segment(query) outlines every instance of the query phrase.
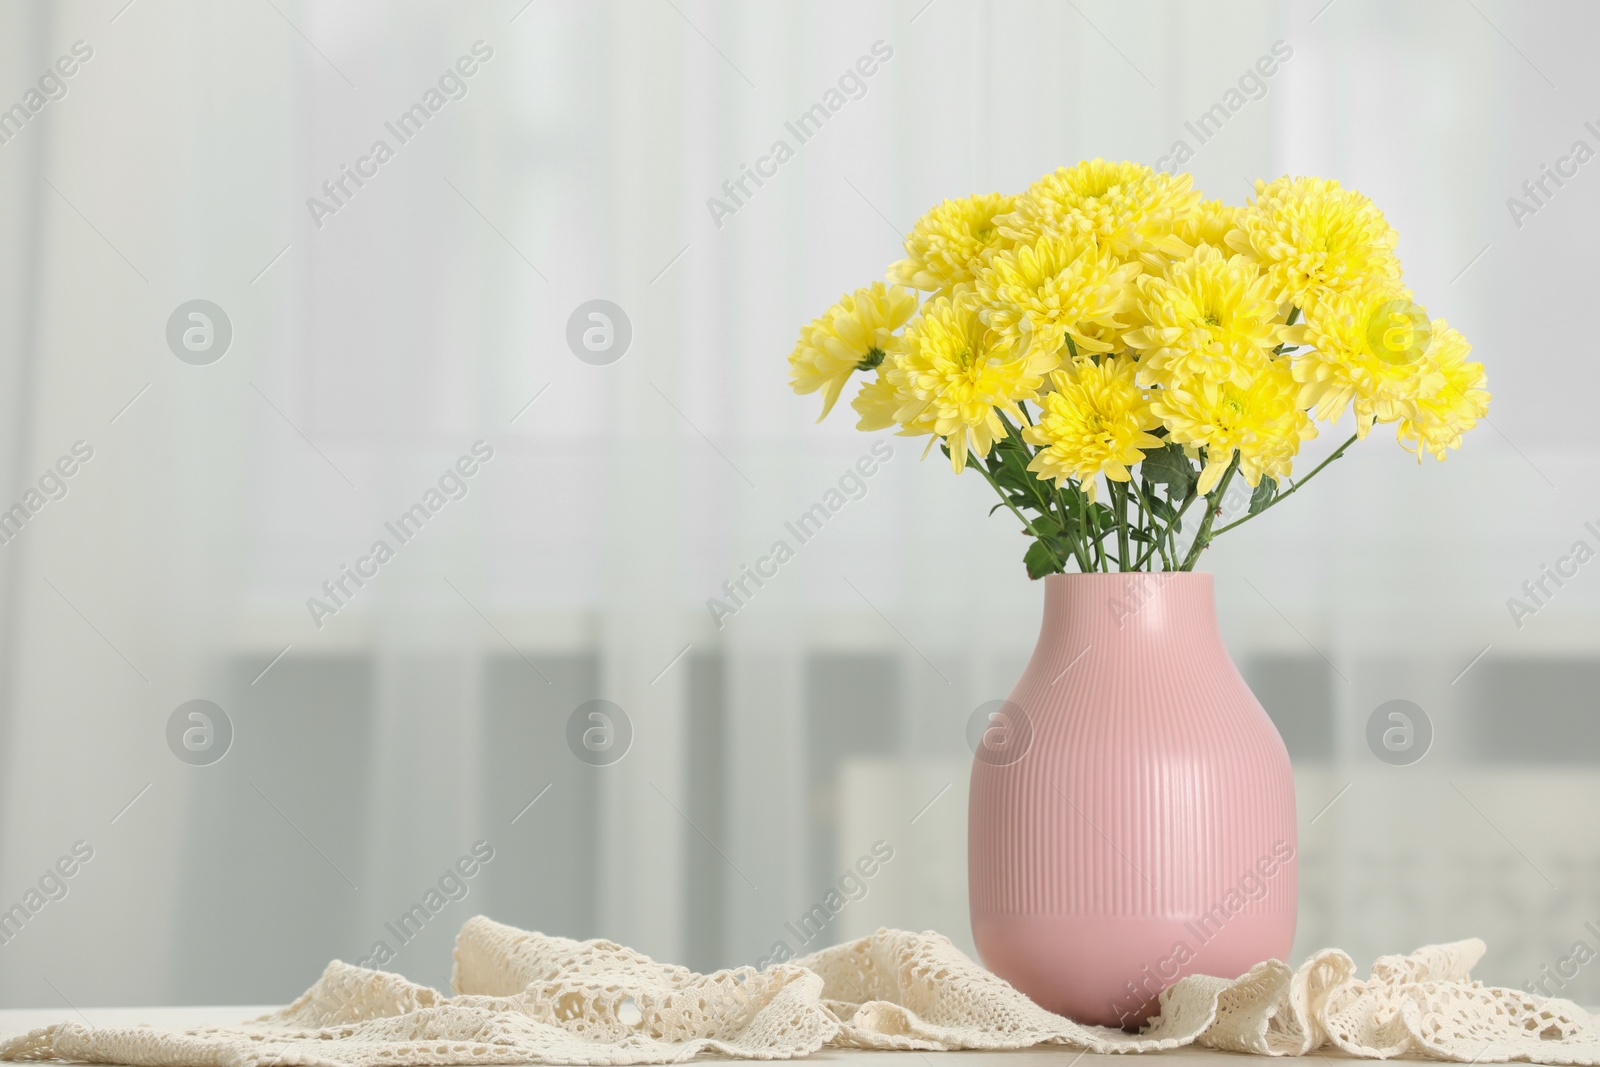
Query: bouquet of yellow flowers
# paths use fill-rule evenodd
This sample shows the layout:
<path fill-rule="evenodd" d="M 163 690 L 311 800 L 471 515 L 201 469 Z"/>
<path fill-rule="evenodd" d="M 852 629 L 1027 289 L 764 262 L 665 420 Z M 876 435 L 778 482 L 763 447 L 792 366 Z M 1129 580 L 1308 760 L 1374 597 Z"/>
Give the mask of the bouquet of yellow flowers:
<path fill-rule="evenodd" d="M 986 194 L 941 203 L 917 221 L 887 279 L 847 295 L 804 329 L 789 361 L 796 393 L 822 392 L 824 418 L 855 374 L 869 376 L 852 400 L 862 431 L 889 428 L 939 444 L 958 474 L 971 465 L 984 476 L 1032 540 L 1024 559 L 1031 578 L 1066 571 L 1191 570 L 1209 541 L 1285 499 L 1379 423 L 1394 423 L 1401 446 L 1442 459 L 1488 411 L 1484 371 L 1461 334 L 1414 303 L 1396 255 L 1397 234 L 1369 199 L 1330 180 L 1303 176 L 1258 182 L 1253 200 L 1242 208 L 1200 197 L 1189 174 L 1168 175 L 1136 163 L 1093 160 L 1046 175 L 1020 195 Z M 1353 408 L 1355 433 L 1296 482 L 1289 477 L 1301 444 Z M 1251 489 L 1247 514 L 1217 528 L 1224 495 L 1237 477 Z M 1180 545 L 1183 517 L 1202 498 L 1205 510 L 1192 534 Z"/>

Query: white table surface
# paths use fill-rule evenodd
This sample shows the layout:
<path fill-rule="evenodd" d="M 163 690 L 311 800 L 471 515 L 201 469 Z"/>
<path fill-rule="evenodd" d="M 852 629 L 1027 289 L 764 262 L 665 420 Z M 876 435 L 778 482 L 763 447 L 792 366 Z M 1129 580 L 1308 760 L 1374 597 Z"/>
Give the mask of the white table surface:
<path fill-rule="evenodd" d="M 146 1023 L 158 1028 L 180 1029 L 192 1026 L 232 1024 L 276 1010 L 276 1006 L 238 1006 L 230 1007 L 198 1007 L 47 1009 L 0 1009 L 0 1038 L 10 1037 L 61 1021 L 74 1020 L 97 1026 L 125 1026 Z M 1003 1063 L 1009 1067 L 1066 1067 L 1082 1059 L 1084 1067 L 1099 1059 L 1116 1059 L 1121 1067 L 1133 1067 L 1129 1056 L 1101 1056 L 1060 1047 L 1008 1051 L 972 1051 L 956 1053 L 882 1052 L 826 1048 L 805 1061 L 860 1065 L 869 1061 L 876 1067 L 903 1067 L 887 1061 L 902 1060 L 904 1067 L 929 1067 L 937 1057 L 960 1056 L 962 1064 Z M 1201 1049 L 1186 1048 L 1155 1054 L 1165 1067 L 1223 1067 L 1223 1059 L 1263 1067 L 1284 1061 Z M 1322 1050 L 1310 1063 L 1349 1059 L 1330 1050 Z M 701 1060 L 718 1060 L 722 1058 L 707 1056 Z"/>

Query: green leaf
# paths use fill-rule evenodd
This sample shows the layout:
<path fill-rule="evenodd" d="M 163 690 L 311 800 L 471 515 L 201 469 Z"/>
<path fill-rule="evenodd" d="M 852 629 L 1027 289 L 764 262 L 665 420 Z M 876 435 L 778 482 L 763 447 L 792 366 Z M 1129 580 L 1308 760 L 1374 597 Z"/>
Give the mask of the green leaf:
<path fill-rule="evenodd" d="M 1159 449 L 1154 449 L 1144 452 L 1144 458 L 1140 466 L 1140 473 L 1145 480 L 1154 484 L 1165 485 L 1168 499 L 1180 499 L 1187 496 L 1199 478 L 1195 469 L 1181 446 L 1169 442 Z"/>
<path fill-rule="evenodd" d="M 1254 515 L 1264 510 L 1272 504 L 1277 494 L 1277 482 L 1269 476 L 1263 476 L 1251 496 L 1248 512 L 1249 515 Z"/>
<path fill-rule="evenodd" d="M 1170 524 L 1176 516 L 1177 509 L 1170 503 L 1153 492 L 1148 482 L 1143 489 L 1143 495 L 1147 508 L 1157 520 L 1165 524 Z"/>
<path fill-rule="evenodd" d="M 992 476 L 1015 507 L 1046 512 L 1051 510 L 1052 487 L 1049 483 L 1041 480 L 1028 467 L 1031 457 L 1024 449 L 1009 439 L 998 444 L 990 456 Z"/>
<path fill-rule="evenodd" d="M 1059 557 L 1053 554 L 1050 547 L 1044 542 L 1036 540 L 1030 545 L 1025 554 L 1024 561 L 1029 578 L 1036 580 L 1052 573 L 1060 573 L 1062 569 Z"/>
<path fill-rule="evenodd" d="M 1067 516 L 1076 527 L 1081 527 L 1083 522 L 1084 504 L 1084 496 L 1077 483 L 1069 482 L 1059 490 L 1061 500 L 1064 504 Z"/>
<path fill-rule="evenodd" d="M 997 483 L 1012 494 L 1019 494 L 1031 500 L 1035 499 L 1033 483 L 1038 481 L 1031 472 L 1027 471 L 1025 465 L 1019 461 L 1003 459 L 991 471 Z"/>

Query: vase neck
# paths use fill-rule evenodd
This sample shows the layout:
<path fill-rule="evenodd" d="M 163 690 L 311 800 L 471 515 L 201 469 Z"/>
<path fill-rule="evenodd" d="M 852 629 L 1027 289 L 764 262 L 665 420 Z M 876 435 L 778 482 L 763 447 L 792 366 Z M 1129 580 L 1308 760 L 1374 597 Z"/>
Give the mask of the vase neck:
<path fill-rule="evenodd" d="M 1080 644 L 1099 642 L 1123 644 L 1161 643 L 1174 634 L 1183 634 L 1189 639 L 1214 637 L 1220 643 L 1211 574 L 1203 572 L 1136 572 L 1130 573 L 1052 575 L 1045 579 L 1045 601 L 1040 643 L 1068 641 Z"/>

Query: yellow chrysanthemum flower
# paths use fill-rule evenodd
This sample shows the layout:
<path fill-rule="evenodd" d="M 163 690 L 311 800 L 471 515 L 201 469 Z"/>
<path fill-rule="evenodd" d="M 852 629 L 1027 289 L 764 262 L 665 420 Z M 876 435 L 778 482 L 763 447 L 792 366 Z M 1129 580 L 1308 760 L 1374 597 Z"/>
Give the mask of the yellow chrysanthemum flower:
<path fill-rule="evenodd" d="M 955 471 L 963 471 L 969 450 L 985 457 L 995 440 L 1008 433 L 999 415 L 1009 415 L 1015 423 L 1023 421 L 1019 401 L 1033 399 L 1057 359 L 1053 354 L 1029 354 L 1019 351 L 1009 338 L 986 326 L 965 298 L 970 294 L 960 290 L 955 295 L 934 297 L 907 327 L 901 351 L 888 362 L 883 377 L 902 402 L 892 417 L 910 433 L 931 432 L 945 439 Z M 869 405 L 882 399 L 875 392 Z"/>
<path fill-rule="evenodd" d="M 828 415 L 853 372 L 877 366 L 899 343 L 892 333 L 905 323 L 917 309 L 916 295 L 898 286 L 889 287 L 877 282 L 844 297 L 801 331 L 800 339 L 789 357 L 792 389 L 800 395 L 822 390 L 825 402 L 818 422 Z"/>
<path fill-rule="evenodd" d="M 1125 334 L 1125 343 L 1141 351 L 1138 379 L 1142 385 L 1168 384 L 1199 376 L 1247 385 L 1250 369 L 1259 366 L 1280 340 L 1279 306 L 1255 262 L 1239 254 L 1228 258 L 1212 244 L 1202 243 L 1192 257 L 1173 263 L 1164 276 L 1144 275 L 1137 280 L 1137 310 L 1148 325 Z"/>
<path fill-rule="evenodd" d="M 1297 402 L 1298 390 L 1285 358 L 1266 358 L 1252 370 L 1247 385 L 1202 376 L 1153 392 L 1150 407 L 1168 429 L 1172 442 L 1204 451 L 1205 465 L 1198 483 L 1198 492 L 1208 493 L 1215 487 L 1238 451 L 1239 473 L 1254 488 L 1265 474 L 1280 480 L 1287 477 L 1302 441 L 1316 436 L 1316 428 Z"/>
<path fill-rule="evenodd" d="M 1433 395 L 1417 399 L 1415 415 L 1400 419 L 1396 436 L 1402 445 L 1417 452 L 1419 463 L 1424 449 L 1443 461 L 1447 449 L 1460 447 L 1461 437 L 1486 415 L 1491 396 L 1487 389 L 1483 364 L 1464 360 L 1472 348 L 1460 333 L 1440 319 L 1431 323 L 1432 335 L 1426 358 L 1444 381 Z"/>
<path fill-rule="evenodd" d="M 1215 199 L 1199 202 L 1193 209 L 1178 215 L 1175 221 L 1173 235 L 1191 249 L 1197 249 L 1203 245 L 1209 245 L 1227 254 L 1232 251 L 1227 242 L 1227 235 L 1238 227 L 1238 220 L 1244 208 Z"/>
<path fill-rule="evenodd" d="M 914 398 L 888 377 L 888 372 L 896 366 L 892 355 L 877 371 L 876 378 L 862 386 L 850 403 L 859 415 L 857 429 L 870 432 L 897 426 L 896 434 L 903 436 L 921 436 L 934 434 L 934 419 L 924 412 L 923 416 L 900 423 L 895 416 L 909 404 L 914 403 Z"/>
<path fill-rule="evenodd" d="M 1234 249 L 1257 257 L 1271 281 L 1276 298 L 1305 309 L 1325 298 L 1372 284 L 1398 285 L 1402 274 L 1395 252 L 1398 236 L 1375 205 L 1359 192 L 1343 189 L 1336 180 L 1286 176 L 1269 183 L 1258 180 L 1254 202 L 1238 216 L 1238 228 L 1225 236 Z"/>
<path fill-rule="evenodd" d="M 1143 450 L 1161 447 L 1163 441 L 1148 432 L 1160 425 L 1142 389 L 1135 383 L 1135 361 L 1126 357 L 1109 357 L 1097 362 L 1082 356 L 1050 375 L 1051 390 L 1042 398 L 1039 422 L 1022 430 L 1024 441 L 1041 447 L 1028 466 L 1041 480 L 1054 480 L 1058 486 L 1073 478 L 1081 483 L 1091 501 L 1095 499 L 1097 475 L 1116 481 L 1129 481 L 1131 466 L 1143 460 Z"/>
<path fill-rule="evenodd" d="M 944 201 L 920 218 L 905 241 L 907 258 L 890 265 L 888 276 L 895 283 L 926 291 L 945 291 L 970 282 L 992 253 L 1011 244 L 995 227 L 994 218 L 1014 210 L 1015 196 L 991 193 Z"/>
<path fill-rule="evenodd" d="M 1059 358 L 1064 336 L 1071 336 L 1080 351 L 1107 352 L 1112 346 L 1089 332 L 1092 326 L 1122 328 L 1115 315 L 1132 304 L 1132 282 L 1139 272 L 1139 265 L 1120 262 L 1084 235 L 1047 236 L 1005 252 L 997 253 L 976 280 L 976 295 L 986 322 L 1021 348 Z"/>
<path fill-rule="evenodd" d="M 1119 257 L 1130 260 L 1147 251 L 1157 251 L 1170 246 L 1175 220 L 1198 204 L 1201 195 L 1192 188 L 1192 176 L 1186 173 L 1174 177 L 1133 162 L 1111 163 L 1099 158 L 1070 167 L 1063 167 L 1033 183 L 1017 201 L 1014 212 L 994 220 L 1001 233 L 1019 243 L 1030 242 L 1046 234 L 1091 234 L 1099 244 Z M 1181 245 L 1173 254 L 1184 254 Z"/>
<path fill-rule="evenodd" d="M 1303 327 L 1285 328 L 1285 335 L 1312 348 L 1295 354 L 1293 364 L 1294 378 L 1301 383 L 1300 404 L 1313 409 L 1316 419 L 1334 422 L 1349 405 L 1354 407 L 1357 433 L 1364 437 L 1375 422 L 1390 423 L 1414 415 L 1418 398 L 1434 394 L 1444 382 L 1436 366 L 1426 358 L 1432 327 L 1424 310 L 1412 302 L 1409 290 L 1371 284 L 1354 291 L 1332 295 L 1309 309 Z"/>

